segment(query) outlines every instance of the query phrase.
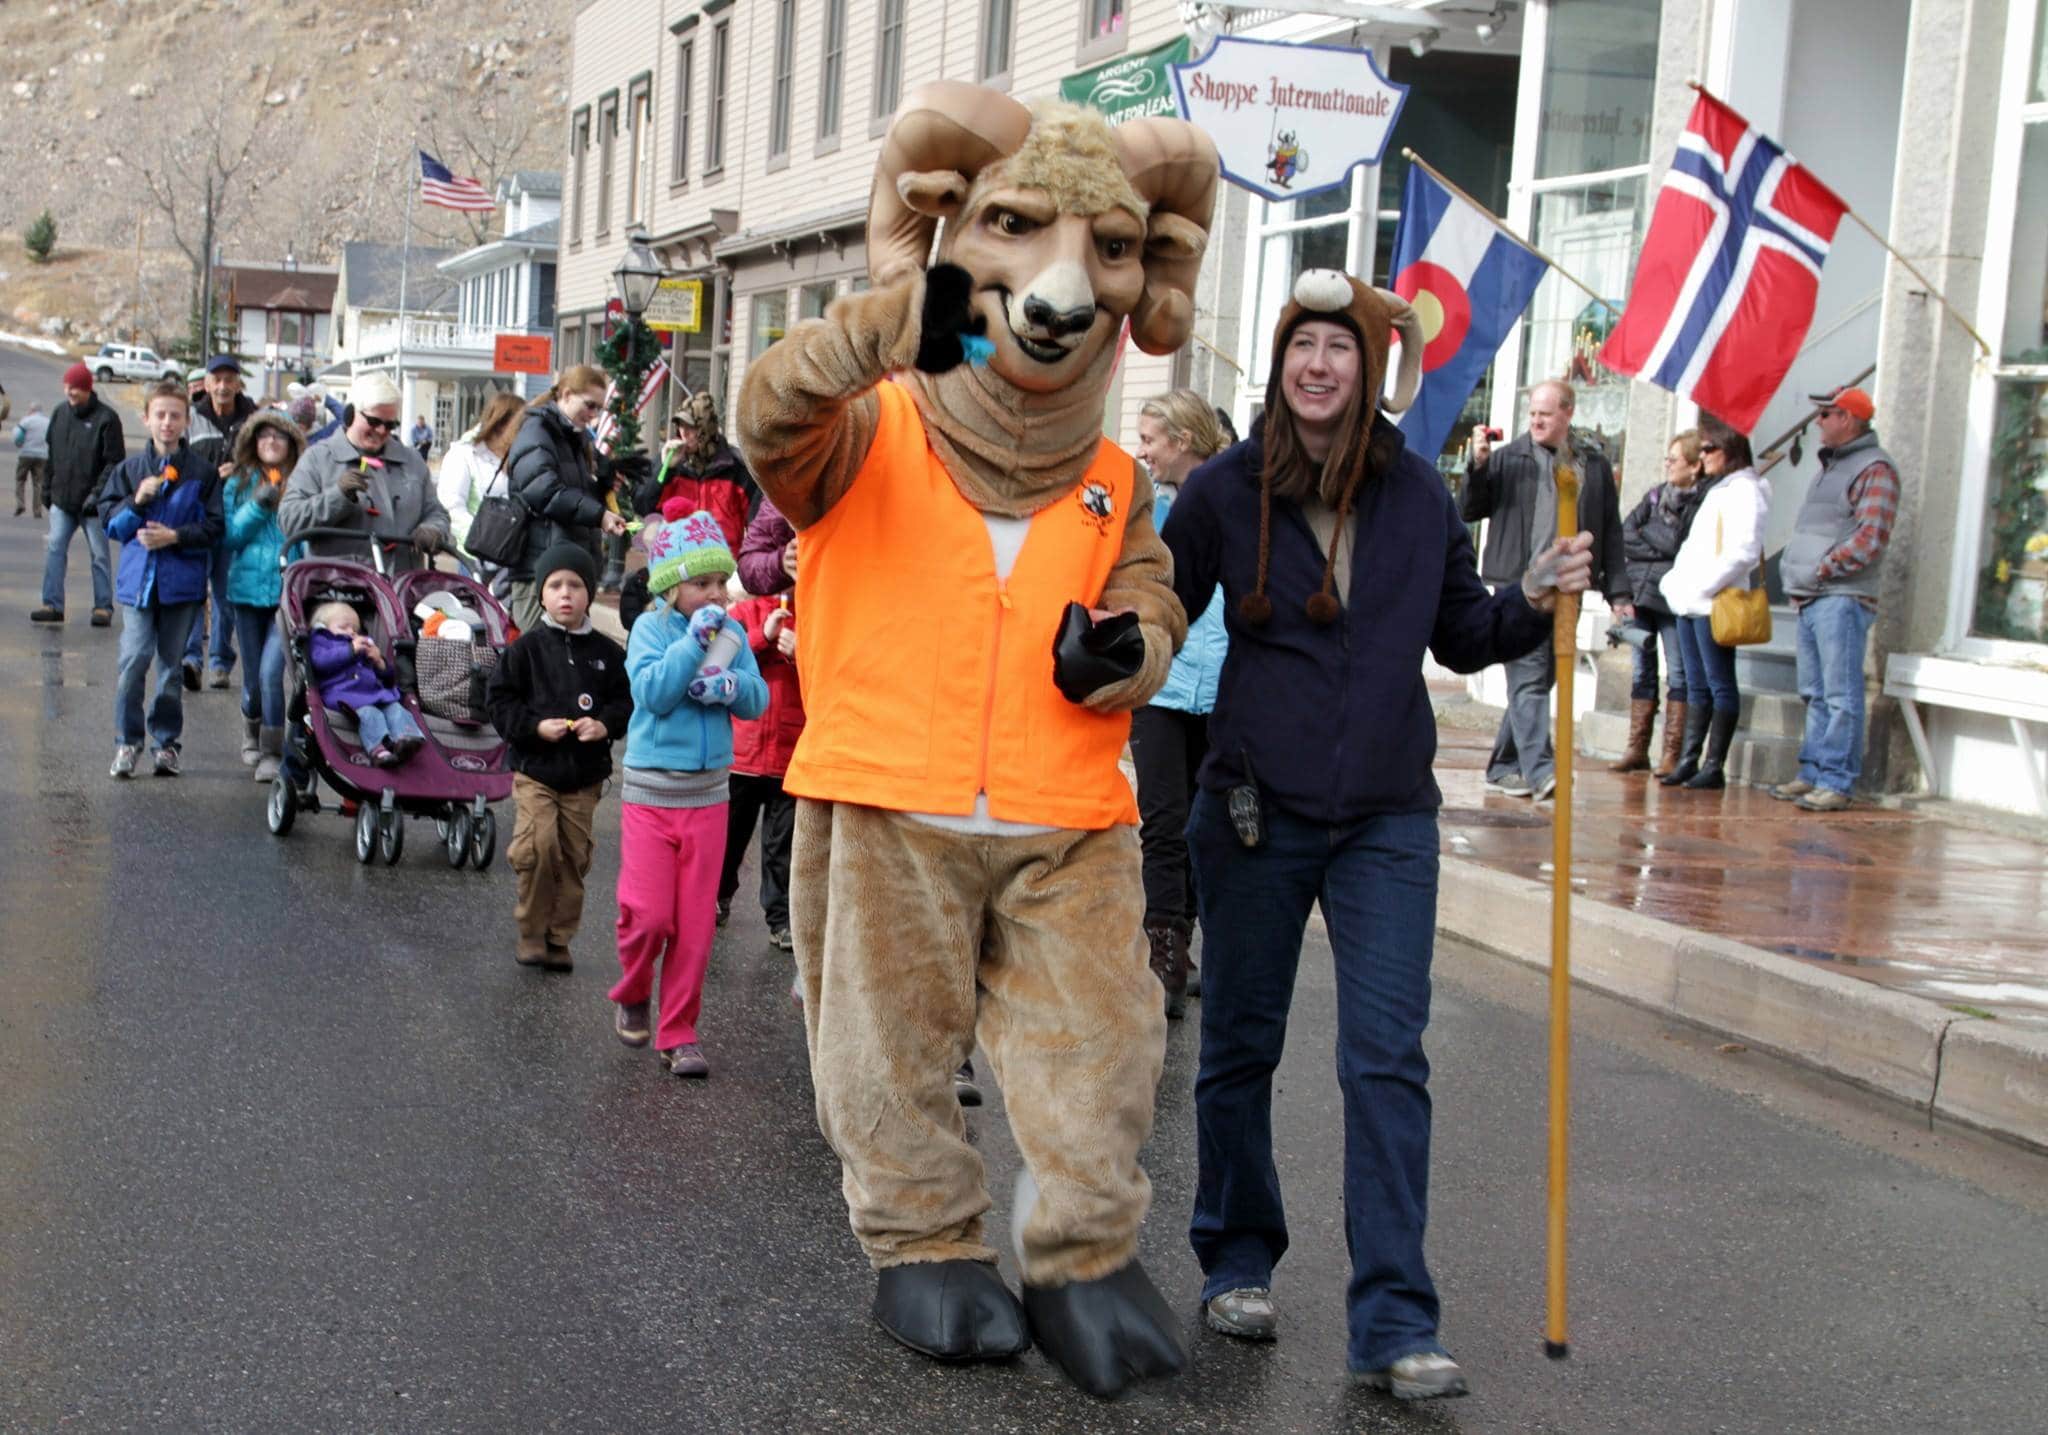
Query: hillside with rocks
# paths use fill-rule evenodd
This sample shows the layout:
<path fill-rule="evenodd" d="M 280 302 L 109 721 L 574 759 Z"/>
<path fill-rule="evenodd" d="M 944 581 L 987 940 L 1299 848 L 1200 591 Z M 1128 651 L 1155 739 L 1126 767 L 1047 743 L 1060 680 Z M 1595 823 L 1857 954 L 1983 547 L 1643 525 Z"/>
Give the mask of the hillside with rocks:
<path fill-rule="evenodd" d="M 0 4 L 0 174 L 0 229 L 11 241 L 46 206 L 59 224 L 59 258 L 94 271 L 94 313 L 50 314 L 37 296 L 60 293 L 9 243 L 0 280 L 0 329 L 68 319 L 77 336 L 137 328 L 160 334 L 180 329 L 189 306 L 191 256 L 200 253 L 200 177 L 211 154 L 246 155 L 228 186 L 216 245 L 229 259 L 330 262 L 350 239 L 399 239 L 413 143 L 487 183 L 517 168 L 560 168 L 571 19 L 578 0 L 415 0 L 409 5 L 347 0 L 7 0 Z M 482 236 L 484 225 L 466 216 L 425 208 L 415 215 L 416 240 L 465 246 Z"/>

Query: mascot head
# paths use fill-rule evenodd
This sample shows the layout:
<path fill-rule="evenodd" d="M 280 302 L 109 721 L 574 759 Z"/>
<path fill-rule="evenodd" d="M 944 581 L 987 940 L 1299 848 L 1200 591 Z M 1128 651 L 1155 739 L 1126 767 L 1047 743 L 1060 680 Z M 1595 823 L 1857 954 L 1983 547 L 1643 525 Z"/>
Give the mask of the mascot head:
<path fill-rule="evenodd" d="M 881 286 L 926 268 L 939 220 L 946 228 L 936 260 L 962 266 L 976 281 L 976 302 L 996 348 L 989 367 L 1026 393 L 1051 393 L 1067 387 L 1094 368 L 1129 319 L 1133 339 L 1146 353 L 1167 354 L 1184 344 L 1192 330 L 1194 286 L 1214 205 L 1219 160 L 1208 136 L 1179 119 L 1143 119 L 1113 129 L 1094 111 L 1053 101 L 1030 110 L 1000 92 L 944 81 L 906 96 L 887 135 L 871 200 L 867 238 L 871 277 Z"/>

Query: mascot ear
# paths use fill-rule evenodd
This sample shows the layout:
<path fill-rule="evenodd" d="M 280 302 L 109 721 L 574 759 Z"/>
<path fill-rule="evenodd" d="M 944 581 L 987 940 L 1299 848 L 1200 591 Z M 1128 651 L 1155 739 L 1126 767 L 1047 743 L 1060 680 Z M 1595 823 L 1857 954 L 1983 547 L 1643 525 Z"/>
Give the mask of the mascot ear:
<path fill-rule="evenodd" d="M 999 92 L 955 81 L 941 81 L 920 88 L 902 99 L 884 142 L 871 195 L 867 234 L 870 277 L 880 287 L 926 268 L 938 218 L 957 212 L 980 171 L 1018 149 L 1031 129 L 1029 109 Z"/>
<path fill-rule="evenodd" d="M 1132 338 L 1142 351 L 1167 355 L 1183 345 L 1193 330 L 1194 290 L 1213 212 L 1219 165 L 1216 149 L 1206 133 L 1182 120 L 1154 118 L 1130 121 L 1114 129 L 1111 139 L 1132 187 L 1150 206 L 1146 246 L 1144 294 L 1131 316 Z"/>

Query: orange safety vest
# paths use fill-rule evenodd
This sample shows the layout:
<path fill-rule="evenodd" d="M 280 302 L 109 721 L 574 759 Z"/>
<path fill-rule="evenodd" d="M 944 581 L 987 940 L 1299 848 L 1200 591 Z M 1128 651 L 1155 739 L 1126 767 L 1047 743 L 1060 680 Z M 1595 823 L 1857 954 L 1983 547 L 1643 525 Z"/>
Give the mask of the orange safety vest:
<path fill-rule="evenodd" d="M 1128 714 L 1097 714 L 1062 697 L 1053 681 L 1053 645 L 1067 602 L 1096 606 L 1119 555 L 1135 485 L 1134 460 L 1106 439 L 1076 489 L 1036 514 L 1009 578 L 998 580 L 991 537 L 981 512 L 966 500 L 927 441 L 922 420 L 905 389 L 889 381 L 879 385 L 880 419 L 874 442 L 850 488 L 818 522 L 802 531 L 798 584 L 798 657 L 808 719 L 783 783 L 794 796 L 940 815 L 969 815 L 984 791 L 992 818 L 1083 831 L 1137 823 L 1136 800 L 1118 765 L 1131 726 Z"/>

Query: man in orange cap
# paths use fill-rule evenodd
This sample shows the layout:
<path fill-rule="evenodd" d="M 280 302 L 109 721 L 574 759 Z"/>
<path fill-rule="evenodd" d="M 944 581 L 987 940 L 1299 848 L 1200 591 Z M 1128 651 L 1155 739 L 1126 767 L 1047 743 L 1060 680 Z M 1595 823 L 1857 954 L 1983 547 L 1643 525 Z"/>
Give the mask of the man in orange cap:
<path fill-rule="evenodd" d="M 1854 386 L 1809 396 L 1818 407 L 1821 465 L 1781 557 L 1784 588 L 1798 611 L 1797 674 L 1807 713 L 1797 777 L 1772 789 L 1772 795 L 1809 811 L 1828 812 L 1846 809 L 1863 761 L 1865 701 L 1864 654 L 1879 599 L 1883 556 L 1897 515 L 1899 483 L 1895 466 L 1871 429 L 1876 407 L 1867 392 Z"/>

